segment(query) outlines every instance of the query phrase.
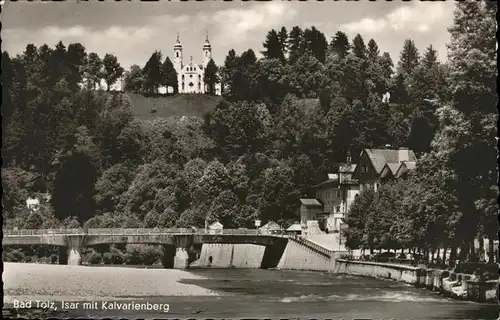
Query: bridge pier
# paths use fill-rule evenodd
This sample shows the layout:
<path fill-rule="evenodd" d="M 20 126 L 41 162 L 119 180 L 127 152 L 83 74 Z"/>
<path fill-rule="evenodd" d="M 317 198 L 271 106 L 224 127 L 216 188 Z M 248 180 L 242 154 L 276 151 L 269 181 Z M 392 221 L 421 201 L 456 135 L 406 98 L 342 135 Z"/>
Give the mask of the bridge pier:
<path fill-rule="evenodd" d="M 174 260 L 174 269 L 187 269 L 189 265 L 189 257 L 186 248 L 181 247 L 177 248 L 176 249 Z"/>
<path fill-rule="evenodd" d="M 59 264 L 76 265 L 81 265 L 83 244 L 84 244 L 86 236 L 84 235 L 67 235 L 65 241 L 68 247 L 61 247 L 59 250 Z"/>
<path fill-rule="evenodd" d="M 66 265 L 68 262 L 68 248 L 66 247 L 59 247 L 59 256 L 58 263 L 61 265 Z"/>
<path fill-rule="evenodd" d="M 170 268 L 168 269 L 174 268 L 174 262 L 176 251 L 174 246 L 170 245 L 163 245 L 163 255 L 162 264 L 164 268 Z"/>

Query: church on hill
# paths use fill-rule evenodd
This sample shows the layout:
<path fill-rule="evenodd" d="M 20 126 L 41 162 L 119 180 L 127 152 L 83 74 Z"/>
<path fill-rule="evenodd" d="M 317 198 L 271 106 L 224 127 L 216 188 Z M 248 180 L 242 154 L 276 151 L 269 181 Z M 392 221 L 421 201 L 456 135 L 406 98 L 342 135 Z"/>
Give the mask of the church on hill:
<path fill-rule="evenodd" d="M 206 67 L 212 57 L 212 49 L 207 34 L 205 42 L 202 48 L 203 57 L 201 65 L 193 62 L 193 58 L 191 55 L 188 63 L 184 64 L 183 55 L 183 49 L 178 35 L 174 48 L 174 53 L 173 64 L 177 73 L 178 81 L 178 92 L 182 94 L 202 94 L 208 91 L 208 85 L 204 83 L 204 76 Z M 221 87 L 220 83 L 215 83 L 215 95 L 221 95 Z"/>

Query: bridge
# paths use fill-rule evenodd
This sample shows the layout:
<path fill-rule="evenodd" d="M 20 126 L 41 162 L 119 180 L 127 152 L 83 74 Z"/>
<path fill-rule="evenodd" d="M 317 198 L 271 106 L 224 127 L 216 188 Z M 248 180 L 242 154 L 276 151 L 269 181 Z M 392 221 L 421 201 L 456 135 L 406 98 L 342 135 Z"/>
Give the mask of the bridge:
<path fill-rule="evenodd" d="M 261 230 L 237 229 L 229 229 L 213 230 L 182 228 L 158 229 L 139 229 L 123 228 L 119 229 L 39 229 L 3 230 L 3 246 L 14 245 L 50 245 L 59 247 L 59 264 L 81 265 L 81 253 L 84 248 L 102 245 L 119 244 L 151 244 L 162 245 L 164 249 L 164 267 L 187 268 L 189 259 L 187 250 L 193 246 L 200 246 L 205 243 L 234 244 L 252 244 L 265 246 L 264 258 L 261 267 L 266 268 L 276 267 L 288 241 L 288 236 L 273 234 Z"/>

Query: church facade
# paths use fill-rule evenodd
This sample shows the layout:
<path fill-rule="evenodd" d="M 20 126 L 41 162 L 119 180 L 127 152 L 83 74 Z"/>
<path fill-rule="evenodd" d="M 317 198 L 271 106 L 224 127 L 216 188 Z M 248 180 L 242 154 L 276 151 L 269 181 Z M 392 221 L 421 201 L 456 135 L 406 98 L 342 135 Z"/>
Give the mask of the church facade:
<path fill-rule="evenodd" d="M 183 48 L 178 36 L 174 47 L 174 53 L 173 64 L 177 73 L 178 81 L 178 92 L 182 94 L 202 94 L 208 92 L 208 85 L 204 83 L 204 76 L 206 67 L 212 56 L 212 49 L 207 35 L 205 42 L 202 48 L 203 58 L 201 65 L 194 63 L 191 55 L 190 59 L 188 63 L 184 64 L 183 57 Z M 218 82 L 215 86 L 215 95 L 221 95 L 221 86 Z"/>

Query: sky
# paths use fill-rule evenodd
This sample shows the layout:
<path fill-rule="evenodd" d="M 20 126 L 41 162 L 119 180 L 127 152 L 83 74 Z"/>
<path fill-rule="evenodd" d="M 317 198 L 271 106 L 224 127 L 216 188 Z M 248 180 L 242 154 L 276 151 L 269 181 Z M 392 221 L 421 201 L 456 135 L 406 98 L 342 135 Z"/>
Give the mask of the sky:
<path fill-rule="evenodd" d="M 222 64 L 229 50 L 234 49 L 238 55 L 251 47 L 258 55 L 263 49 L 262 44 L 268 31 L 286 26 L 289 31 L 294 26 L 305 28 L 313 26 L 324 33 L 329 43 L 334 33 L 340 30 L 345 32 L 351 40 L 359 32 L 367 42 L 371 37 L 377 42 L 381 52 L 389 52 L 393 60 L 397 62 L 405 39 L 413 39 L 421 53 L 430 45 L 437 49 L 441 60 L 446 60 L 446 45 L 449 41 L 448 27 L 452 24 L 454 1 L 411 1 L 407 2 L 397 1 L 311 1 L 305 2 L 276 0 L 267 2 L 245 1 L 196 1 L 183 2 L 162 0 L 156 3 L 144 3 L 137 0 L 117 2 L 113 1 L 93 2 L 72 0 L 45 3 L 22 0 L 17 2 L 5 2 L 1 15 L 2 25 L 2 50 L 7 50 L 11 56 L 21 53 L 29 43 L 37 45 L 47 44 L 53 46 L 61 40 L 66 45 L 76 42 L 83 44 L 89 52 L 96 52 L 102 57 L 107 52 L 117 56 L 121 65 L 128 69 L 132 64 L 144 65 L 154 51 L 158 50 L 172 59 L 175 40 L 179 32 L 185 63 L 191 55 L 195 63 L 202 63 L 202 48 L 207 32 L 212 46 L 212 56 L 216 64 Z"/>

